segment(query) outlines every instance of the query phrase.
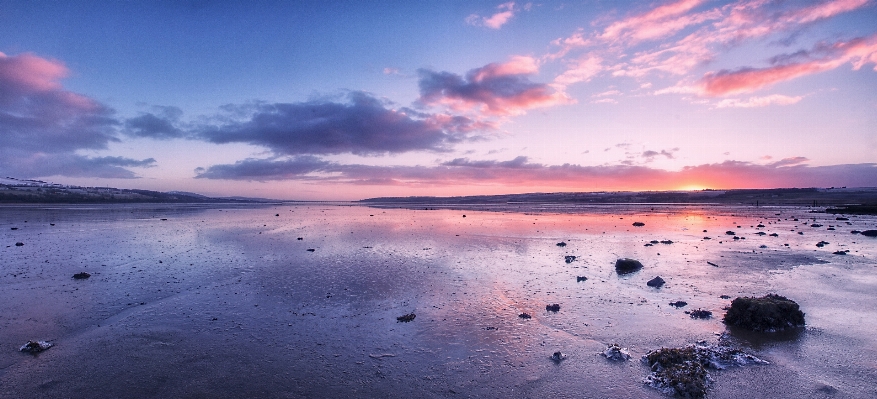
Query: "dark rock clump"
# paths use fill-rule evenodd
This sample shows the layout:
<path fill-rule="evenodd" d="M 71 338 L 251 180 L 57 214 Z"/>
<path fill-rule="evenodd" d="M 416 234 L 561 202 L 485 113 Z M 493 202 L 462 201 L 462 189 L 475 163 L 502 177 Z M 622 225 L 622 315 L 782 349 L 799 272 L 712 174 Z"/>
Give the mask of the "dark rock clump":
<path fill-rule="evenodd" d="M 739 297 L 734 299 L 724 318 L 726 324 L 756 331 L 773 332 L 792 328 L 803 327 L 805 323 L 804 313 L 799 308 L 797 303 L 781 295 L 769 294 L 763 297 Z"/>
<path fill-rule="evenodd" d="M 315 252 L 315 249 L 311 248 L 310 248 L 305 251 L 311 252 Z"/>
<path fill-rule="evenodd" d="M 828 244 L 830 243 L 825 241 L 821 241 L 816 244 L 817 247 L 823 247 Z"/>
<path fill-rule="evenodd" d="M 78 280 L 81 279 L 88 279 L 92 275 L 86 272 L 81 272 L 73 275 L 73 278 Z"/>
<path fill-rule="evenodd" d="M 725 233 L 726 235 L 730 235 L 733 236 L 737 234 L 733 231 L 726 231 Z"/>
<path fill-rule="evenodd" d="M 669 303 L 669 305 L 677 308 L 683 307 L 687 305 L 687 302 L 683 301 L 675 301 L 677 302 L 673 302 Z"/>
<path fill-rule="evenodd" d="M 770 236 L 773 237 L 778 237 L 778 234 L 776 233 L 771 233 Z"/>
<path fill-rule="evenodd" d="M 560 310 L 560 305 L 558 304 L 548 304 L 550 305 L 546 305 L 546 311 L 557 312 Z"/>
<path fill-rule="evenodd" d="M 848 221 L 849 219 L 850 218 L 842 217 L 837 217 L 836 220 L 839 221 Z"/>
<path fill-rule="evenodd" d="M 686 398 L 703 398 L 707 393 L 711 380 L 708 370 L 720 370 L 730 367 L 742 366 L 750 364 L 768 364 L 754 356 L 724 345 L 708 345 L 704 342 L 700 342 L 696 345 L 691 345 L 681 348 L 663 348 L 649 352 L 641 359 L 651 368 L 651 374 L 643 381 L 648 385 L 661 391 L 666 394 Z"/>
<path fill-rule="evenodd" d="M 577 276 L 576 279 L 577 282 L 580 282 L 587 281 L 588 278 L 584 276 Z"/>
<path fill-rule="evenodd" d="M 574 256 L 569 255 L 565 256 L 565 261 L 567 264 L 571 263 L 576 260 L 577 257 L 575 256 Z"/>
<path fill-rule="evenodd" d="M 645 223 L 639 222 L 634 222 L 632 225 L 636 227 L 641 227 L 645 225 Z"/>
<path fill-rule="evenodd" d="M 550 359 L 556 363 L 559 363 L 567 358 L 567 356 L 558 350 L 557 352 L 554 352 L 550 358 Z"/>
<path fill-rule="evenodd" d="M 659 276 L 652 279 L 647 282 L 647 286 L 652 287 L 659 288 L 665 284 L 665 280 Z"/>
<path fill-rule="evenodd" d="M 565 247 L 567 244 L 564 242 L 560 242 L 556 244 L 556 246 L 561 247 Z"/>
<path fill-rule="evenodd" d="M 24 245 L 25 244 L 21 242 L 17 242 L 16 241 L 15 246 L 18 246 L 19 247 Z"/>
<path fill-rule="evenodd" d="M 617 260 L 615 264 L 615 269 L 618 274 L 627 274 L 635 272 L 643 268 L 642 263 L 637 260 L 628 258 L 623 258 Z"/>
<path fill-rule="evenodd" d="M 413 321 L 416 317 L 416 314 L 412 313 L 410 313 L 397 317 L 397 322 L 409 322 Z"/>
<path fill-rule="evenodd" d="M 708 319 L 712 317 L 712 313 L 711 311 L 698 308 L 689 312 L 685 312 L 689 314 L 692 319 Z"/>
<path fill-rule="evenodd" d="M 518 317 L 522 319 L 531 319 L 532 317 L 531 315 L 525 312 L 520 314 L 519 315 Z"/>
<path fill-rule="evenodd" d="M 840 250 L 838 251 L 833 252 L 834 255 L 847 255 L 847 251 L 849 250 L 841 251 Z"/>
<path fill-rule="evenodd" d="M 877 237 L 877 230 L 865 230 L 860 233 L 861 235 L 871 237 Z"/>
<path fill-rule="evenodd" d="M 671 240 L 661 240 L 660 243 L 663 244 L 673 244 L 673 241 Z"/>

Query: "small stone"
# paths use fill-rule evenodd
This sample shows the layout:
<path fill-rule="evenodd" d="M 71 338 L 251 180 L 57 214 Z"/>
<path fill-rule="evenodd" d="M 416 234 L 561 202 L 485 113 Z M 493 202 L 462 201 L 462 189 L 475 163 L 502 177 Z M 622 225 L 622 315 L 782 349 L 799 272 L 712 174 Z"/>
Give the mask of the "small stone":
<path fill-rule="evenodd" d="M 632 225 L 636 227 L 641 227 L 645 225 L 645 223 L 639 222 L 634 222 Z"/>
<path fill-rule="evenodd" d="M 557 312 L 560 310 L 560 305 L 558 304 L 548 304 L 550 305 L 546 305 L 546 311 Z"/>
<path fill-rule="evenodd" d="M 20 348 L 20 352 L 34 353 L 38 353 L 48 349 L 55 345 L 45 341 L 29 341 Z"/>
<path fill-rule="evenodd" d="M 577 276 L 576 281 L 579 282 L 587 281 L 588 278 L 584 276 Z"/>
<path fill-rule="evenodd" d="M 305 251 L 311 252 L 315 252 L 315 249 L 311 248 L 310 248 Z"/>
<path fill-rule="evenodd" d="M 567 356 L 558 350 L 557 352 L 555 352 L 551 355 L 550 359 L 556 363 L 559 363 L 567 358 Z"/>
<path fill-rule="evenodd" d="M 737 234 L 733 231 L 726 231 L 725 233 L 726 235 L 730 235 L 733 236 Z"/>
<path fill-rule="evenodd" d="M 576 260 L 577 257 L 575 256 L 574 256 L 569 255 L 565 256 L 565 261 L 567 264 L 571 263 Z"/>
<path fill-rule="evenodd" d="M 413 321 L 416 317 L 417 316 L 413 313 L 409 313 L 402 316 L 397 317 L 397 322 L 409 322 Z"/>
<path fill-rule="evenodd" d="M 16 241 L 15 246 L 18 246 L 19 247 L 24 245 L 25 244 L 21 242 L 17 242 Z"/>
<path fill-rule="evenodd" d="M 665 283 L 665 282 L 666 281 L 659 276 L 652 279 L 647 282 L 647 286 L 652 287 L 658 288 L 662 287 Z"/>
<path fill-rule="evenodd" d="M 555 245 L 559 247 L 563 247 L 567 246 L 567 243 L 563 242 L 560 242 Z"/>
<path fill-rule="evenodd" d="M 670 302 L 669 305 L 674 307 L 679 308 L 686 306 L 688 303 L 684 301 L 678 301 L 674 302 Z"/>
<path fill-rule="evenodd" d="M 768 236 L 774 237 L 778 237 L 778 234 L 776 233 L 772 233 Z"/>
<path fill-rule="evenodd" d="M 531 315 L 525 312 L 518 315 L 518 317 L 522 319 L 531 319 L 532 317 Z"/>
<path fill-rule="evenodd" d="M 86 272 L 81 272 L 73 275 L 73 278 L 76 279 L 87 279 L 92 275 Z"/>
<path fill-rule="evenodd" d="M 845 251 L 836 251 L 832 253 L 835 255 L 847 255 L 847 252 Z"/>
<path fill-rule="evenodd" d="M 871 237 L 877 237 L 877 230 L 865 230 L 860 233 L 861 235 Z"/>
<path fill-rule="evenodd" d="M 689 312 L 685 312 L 689 314 L 692 319 L 708 319 L 712 317 L 712 313 L 711 311 L 698 308 Z"/>

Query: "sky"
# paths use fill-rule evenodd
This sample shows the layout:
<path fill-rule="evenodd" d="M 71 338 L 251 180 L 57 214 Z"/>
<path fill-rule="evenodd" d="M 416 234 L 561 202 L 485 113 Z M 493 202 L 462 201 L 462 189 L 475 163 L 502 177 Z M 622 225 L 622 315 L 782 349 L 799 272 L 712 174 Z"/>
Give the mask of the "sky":
<path fill-rule="evenodd" d="M 350 200 L 386 196 L 437 196 L 545 192 L 877 186 L 877 0 L 705 0 L 520 2 L 474 1 L 74 1 L 0 1 L 0 175 L 84 186 L 101 186 L 294 200 Z"/>

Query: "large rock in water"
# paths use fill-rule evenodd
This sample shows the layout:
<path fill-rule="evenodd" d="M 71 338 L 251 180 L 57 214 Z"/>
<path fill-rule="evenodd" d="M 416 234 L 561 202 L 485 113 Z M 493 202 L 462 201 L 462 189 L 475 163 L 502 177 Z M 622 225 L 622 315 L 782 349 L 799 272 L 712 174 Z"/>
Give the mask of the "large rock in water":
<path fill-rule="evenodd" d="M 749 330 L 771 332 L 805 326 L 804 314 L 797 303 L 781 295 L 769 294 L 761 298 L 751 297 L 738 297 L 733 301 L 724 318 L 725 324 L 741 327 Z"/>
<path fill-rule="evenodd" d="M 642 263 L 637 260 L 628 258 L 623 258 L 617 260 L 615 264 L 615 269 L 618 274 L 627 274 L 635 272 L 643 268 Z"/>

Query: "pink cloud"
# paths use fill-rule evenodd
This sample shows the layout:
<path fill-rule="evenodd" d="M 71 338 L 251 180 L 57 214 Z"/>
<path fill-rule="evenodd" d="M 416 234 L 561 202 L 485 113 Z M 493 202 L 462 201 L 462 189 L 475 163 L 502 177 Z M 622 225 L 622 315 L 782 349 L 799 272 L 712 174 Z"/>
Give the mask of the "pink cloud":
<path fill-rule="evenodd" d="M 538 64 L 533 58 L 518 56 L 508 62 L 500 64 L 494 63 L 469 71 L 465 77 L 447 72 L 437 72 L 426 70 L 419 70 L 421 76 L 419 83 L 421 96 L 418 101 L 422 104 L 446 106 L 458 112 L 473 112 L 491 115 L 510 115 L 521 114 L 529 109 L 570 103 L 571 99 L 562 91 L 547 84 L 531 82 L 528 77 L 538 71 Z"/>
<path fill-rule="evenodd" d="M 780 95 L 772 95 L 760 97 L 751 97 L 745 100 L 739 99 L 725 99 L 716 104 L 715 108 L 746 108 L 763 107 L 773 105 L 790 105 L 795 104 L 802 100 L 804 96 L 790 96 Z"/>
<path fill-rule="evenodd" d="M 589 55 L 573 62 L 569 69 L 568 69 L 554 79 L 554 83 L 562 87 L 568 86 L 568 85 L 589 80 L 604 70 L 604 66 L 602 64 L 602 58 L 593 55 Z"/>
<path fill-rule="evenodd" d="M 653 9 L 645 13 L 627 18 L 613 23 L 607 27 L 599 37 L 605 40 L 627 39 L 635 41 L 649 40 L 664 37 L 677 32 L 690 25 L 697 24 L 715 17 L 709 14 L 702 14 L 684 15 L 694 8 L 702 4 L 703 0 L 680 0 Z"/>
<path fill-rule="evenodd" d="M 704 76 L 701 81 L 703 94 L 711 96 L 720 96 L 754 91 L 770 85 L 804 76 L 834 69 L 847 63 L 852 63 L 854 69 L 858 69 L 868 63 L 877 63 L 877 33 L 868 38 L 860 38 L 845 42 L 840 42 L 829 45 L 821 45 L 812 51 L 802 54 L 797 54 L 793 57 L 782 57 L 781 60 L 790 59 L 805 59 L 805 61 L 793 62 L 788 62 L 764 68 L 746 68 L 733 71 L 722 71 L 710 73 Z M 811 59 L 815 56 L 820 58 Z"/>
<path fill-rule="evenodd" d="M 0 52 L 0 79 L 4 84 L 3 92 L 7 94 L 9 90 L 15 90 L 19 92 L 56 90 L 61 88 L 60 80 L 68 75 L 68 70 L 61 62 L 38 57 L 32 54 L 27 53 L 12 57 Z"/>
<path fill-rule="evenodd" d="M 471 25 L 484 26 L 493 29 L 499 29 L 513 18 L 518 10 L 514 2 L 507 2 L 496 7 L 499 11 L 488 17 L 482 17 L 477 14 L 473 14 L 466 18 L 466 22 Z"/>

